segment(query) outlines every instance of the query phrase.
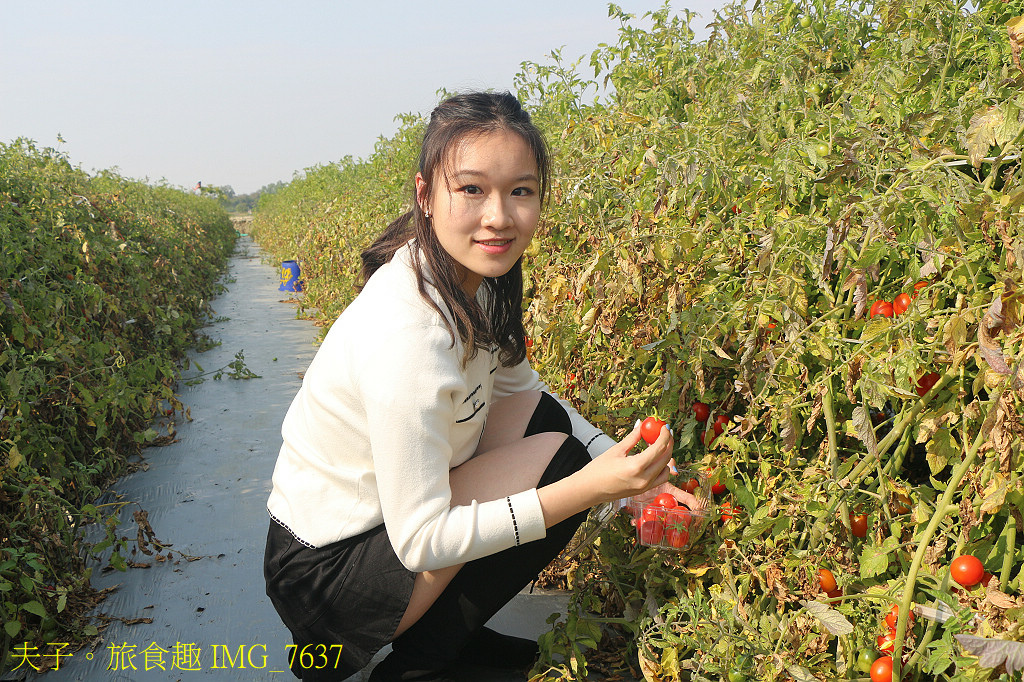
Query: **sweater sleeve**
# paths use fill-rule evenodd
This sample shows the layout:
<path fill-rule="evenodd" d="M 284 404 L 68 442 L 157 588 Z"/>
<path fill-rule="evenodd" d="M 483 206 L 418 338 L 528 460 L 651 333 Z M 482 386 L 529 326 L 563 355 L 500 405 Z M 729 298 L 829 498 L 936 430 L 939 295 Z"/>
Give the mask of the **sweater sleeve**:
<path fill-rule="evenodd" d="M 363 349 L 359 384 L 366 415 L 378 496 L 387 533 L 403 565 L 415 572 L 440 568 L 486 556 L 515 545 L 544 537 L 547 532 L 535 489 L 505 498 L 451 508 L 450 472 L 453 454 L 453 429 L 468 427 L 457 422 L 456 412 L 460 379 L 460 346 L 451 347 L 448 331 L 436 325 L 383 330 Z"/>
<path fill-rule="evenodd" d="M 553 396 L 565 409 L 572 425 L 572 435 L 583 443 L 592 459 L 599 456 L 615 445 L 616 441 L 588 421 L 567 401 L 551 391 L 526 359 L 512 368 L 500 366 L 495 376 L 494 391 L 494 398 L 497 399 L 520 392 L 531 390 L 540 390 Z"/>

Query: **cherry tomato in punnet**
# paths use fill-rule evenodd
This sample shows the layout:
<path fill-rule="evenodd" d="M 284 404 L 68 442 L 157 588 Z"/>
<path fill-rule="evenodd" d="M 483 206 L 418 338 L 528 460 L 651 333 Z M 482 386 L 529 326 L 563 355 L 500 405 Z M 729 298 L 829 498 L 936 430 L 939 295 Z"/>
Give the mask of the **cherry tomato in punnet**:
<path fill-rule="evenodd" d="M 962 555 L 953 560 L 950 566 L 950 574 L 951 578 L 964 587 L 971 587 L 980 582 L 984 573 L 984 567 L 981 561 L 972 555 Z"/>
<path fill-rule="evenodd" d="M 653 504 L 666 509 L 671 509 L 676 507 L 678 503 L 674 496 L 670 493 L 661 493 L 655 497 Z"/>
<path fill-rule="evenodd" d="M 652 445 L 659 437 L 662 429 L 667 423 L 655 417 L 647 417 L 641 425 L 641 435 L 644 441 Z"/>
<path fill-rule="evenodd" d="M 850 526 L 852 534 L 856 537 L 862 538 L 866 537 L 867 531 L 867 517 L 863 514 L 850 514 Z"/>
<path fill-rule="evenodd" d="M 640 531 L 640 537 L 643 544 L 656 545 L 660 543 L 664 535 L 664 524 L 659 520 L 645 520 L 641 522 Z"/>
<path fill-rule="evenodd" d="M 823 568 L 818 570 L 819 578 L 819 583 L 822 590 L 827 593 L 831 592 L 837 589 L 837 583 L 833 574 L 829 569 Z"/>
<path fill-rule="evenodd" d="M 897 316 L 905 312 L 909 309 L 911 302 L 911 298 L 909 294 L 905 293 L 900 293 L 892 302 L 893 311 Z"/>
<path fill-rule="evenodd" d="M 666 527 L 688 528 L 691 524 L 693 520 L 693 516 L 690 510 L 684 505 L 679 505 L 666 515 L 665 520 Z"/>
<path fill-rule="evenodd" d="M 706 403 L 700 402 L 695 402 L 693 405 L 693 410 L 695 418 L 698 422 L 706 422 L 710 415 L 710 408 Z"/>
<path fill-rule="evenodd" d="M 665 538 L 667 542 L 671 547 L 678 548 L 684 547 L 689 543 L 690 537 L 688 530 L 684 528 L 672 527 L 665 532 Z"/>
<path fill-rule="evenodd" d="M 875 661 L 871 667 L 870 675 L 872 682 L 891 682 L 892 678 L 893 659 L 889 656 L 883 656 Z"/>

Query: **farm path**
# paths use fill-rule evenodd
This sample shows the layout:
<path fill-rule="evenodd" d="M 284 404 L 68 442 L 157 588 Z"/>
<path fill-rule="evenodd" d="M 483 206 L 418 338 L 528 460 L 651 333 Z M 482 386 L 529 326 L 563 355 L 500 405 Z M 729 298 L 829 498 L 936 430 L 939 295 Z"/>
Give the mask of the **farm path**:
<path fill-rule="evenodd" d="M 131 513 L 142 508 L 157 539 L 171 545 L 172 560 L 160 561 L 140 553 L 128 560 L 151 565 L 124 572 L 95 570 L 92 580 L 96 589 L 115 588 L 96 610 L 113 619 L 92 646 L 62 657 L 58 669 L 36 677 L 47 682 L 185 681 L 202 677 L 227 680 L 293 680 L 286 661 L 291 639 L 265 594 L 261 565 L 268 523 L 266 508 L 283 417 L 315 352 L 316 327 L 308 321 L 296 319 L 290 293 L 279 291 L 279 268 L 263 262 L 259 248 L 243 234 L 223 281 L 227 291 L 212 302 L 217 318 L 204 331 L 219 345 L 205 352 L 192 354 L 193 368 L 180 387 L 180 397 L 193 419 L 178 425 L 175 444 L 146 450 L 142 468 L 118 481 L 103 501 L 126 501 L 120 533 L 134 536 L 137 527 Z M 489 623 L 500 631 L 534 638 L 549 629 L 544 620 L 552 613 L 565 610 L 566 595 L 539 591 L 522 593 Z M 233 363 L 242 352 L 245 367 L 261 377 L 241 380 L 208 376 L 190 386 L 186 380 L 197 374 L 195 360 L 209 373 Z M 521 682 L 526 677 L 467 669 L 458 673 L 459 682 Z M 362 682 L 369 673 L 365 670 L 346 682 Z M 374 663 L 390 650 L 386 646 Z"/>

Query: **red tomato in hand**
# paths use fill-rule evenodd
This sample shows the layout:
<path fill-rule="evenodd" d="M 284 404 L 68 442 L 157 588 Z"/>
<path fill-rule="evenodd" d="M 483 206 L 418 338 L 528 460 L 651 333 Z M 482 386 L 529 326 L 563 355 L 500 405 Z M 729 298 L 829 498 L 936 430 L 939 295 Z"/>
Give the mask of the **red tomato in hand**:
<path fill-rule="evenodd" d="M 677 507 L 677 501 L 671 493 L 661 493 L 655 497 L 653 504 L 666 509 L 671 509 Z"/>
<path fill-rule="evenodd" d="M 644 441 L 649 444 L 653 444 L 657 440 L 661 433 L 662 427 L 666 426 L 667 423 L 655 417 L 648 417 L 643 422 L 641 426 L 641 435 Z"/>
<path fill-rule="evenodd" d="M 905 312 L 909 309 L 911 302 L 911 298 L 909 294 L 905 293 L 901 293 L 892 301 L 892 306 L 894 314 L 899 315 Z"/>
<path fill-rule="evenodd" d="M 710 415 L 710 407 L 706 404 L 702 402 L 695 402 L 692 407 L 695 418 L 698 422 L 706 422 Z"/>
<path fill-rule="evenodd" d="M 981 581 L 984 573 L 984 567 L 981 561 L 972 555 L 962 555 L 953 560 L 950 566 L 950 574 L 953 580 L 965 587 L 972 587 Z"/>

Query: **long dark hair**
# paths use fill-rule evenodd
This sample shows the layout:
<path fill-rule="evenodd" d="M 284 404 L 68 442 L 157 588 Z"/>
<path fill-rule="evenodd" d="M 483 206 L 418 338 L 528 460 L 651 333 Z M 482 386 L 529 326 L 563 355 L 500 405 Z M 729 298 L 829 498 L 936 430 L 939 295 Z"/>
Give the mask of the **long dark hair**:
<path fill-rule="evenodd" d="M 414 187 L 412 210 L 399 217 L 361 254 L 363 284 L 409 240 L 416 238 L 412 256 L 420 294 L 444 318 L 440 305 L 429 295 L 423 269 L 424 261 L 440 298 L 451 313 L 455 328 L 451 330 L 453 346 L 457 335 L 465 344 L 464 363 L 475 357 L 479 349 L 488 350 L 496 344 L 499 349 L 499 359 L 506 367 L 518 364 L 526 357 L 525 332 L 522 320 L 523 279 L 521 257 L 507 274 L 497 277 L 485 277 L 482 283 L 487 289 L 488 310 L 484 309 L 462 289 L 457 263 L 440 244 L 416 197 Z M 418 169 L 424 181 L 426 196 L 431 196 L 435 179 L 446 178 L 445 168 L 458 144 L 468 137 L 502 131 L 515 132 L 529 145 L 537 161 L 542 206 L 547 196 L 549 171 L 548 151 L 543 137 L 517 99 L 509 93 L 476 92 L 453 96 L 439 104 L 432 112 L 423 137 Z"/>

